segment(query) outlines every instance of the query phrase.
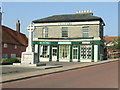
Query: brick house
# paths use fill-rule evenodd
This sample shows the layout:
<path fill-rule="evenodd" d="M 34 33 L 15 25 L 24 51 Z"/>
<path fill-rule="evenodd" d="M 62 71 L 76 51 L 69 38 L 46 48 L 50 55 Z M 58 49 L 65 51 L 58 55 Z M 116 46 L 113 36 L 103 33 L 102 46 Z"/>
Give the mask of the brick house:
<path fill-rule="evenodd" d="M 114 45 L 113 41 L 114 43 L 116 38 L 117 39 L 120 38 L 120 37 L 114 36 L 104 36 L 104 37 L 106 44 L 108 54 L 108 58 L 116 58 L 120 57 L 120 51 L 116 49 L 110 48 Z M 119 43 L 118 42 L 118 44 L 119 44 Z"/>
<path fill-rule="evenodd" d="M 2 31 L 2 38 L 1 47 L 2 47 L 1 50 L 2 48 L 1 57 L 2 55 L 1 59 L 14 58 L 20 58 L 21 56 L 21 52 L 24 52 L 27 46 L 28 39 L 27 38 L 25 34 L 20 33 L 20 23 L 18 19 L 18 22 L 16 24 L 16 31 L 11 29 L 12 28 L 7 27 L 3 25 L 1 26 L 2 28 L 0 31 L 1 33 Z"/>
<path fill-rule="evenodd" d="M 2 17 L 1 6 L 0 9 L 0 61 L 2 58 L 2 24 L 1 26 Z"/>
<path fill-rule="evenodd" d="M 77 10 L 76 14 L 75 14 L 55 15 L 40 19 L 39 19 L 32 21 L 34 23 L 35 27 L 34 33 L 33 44 L 34 49 L 35 57 L 38 61 L 39 62 L 47 62 L 51 61 L 64 62 L 97 62 L 103 60 L 105 55 L 104 48 L 105 47 L 104 42 L 103 35 L 104 29 L 103 29 L 105 25 L 104 22 L 101 17 L 93 16 L 93 15 L 92 11 L 87 11 L 85 10 L 80 13 Z"/>

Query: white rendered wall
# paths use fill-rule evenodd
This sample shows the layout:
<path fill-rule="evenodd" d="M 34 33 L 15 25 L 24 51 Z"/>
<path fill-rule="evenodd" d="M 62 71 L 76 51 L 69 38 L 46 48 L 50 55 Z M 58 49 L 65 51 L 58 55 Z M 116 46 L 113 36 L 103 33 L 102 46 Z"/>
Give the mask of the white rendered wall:
<path fill-rule="evenodd" d="M 98 45 L 94 45 L 94 62 L 97 62 L 98 60 Z"/>

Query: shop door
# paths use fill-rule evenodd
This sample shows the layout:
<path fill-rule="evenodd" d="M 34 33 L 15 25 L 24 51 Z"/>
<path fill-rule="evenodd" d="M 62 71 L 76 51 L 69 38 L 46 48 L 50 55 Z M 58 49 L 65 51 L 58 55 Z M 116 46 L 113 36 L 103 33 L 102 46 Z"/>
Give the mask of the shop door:
<path fill-rule="evenodd" d="M 73 56 L 72 54 L 73 58 L 73 62 L 77 62 L 78 60 L 78 46 L 74 45 L 73 48 Z"/>
<path fill-rule="evenodd" d="M 89 60 L 91 60 L 87 62 L 91 62 L 92 54 L 92 46 L 90 45 L 82 45 L 81 48 L 81 55 L 80 55 L 82 60 L 83 59 L 86 60 L 84 59 Z"/>
<path fill-rule="evenodd" d="M 53 46 L 52 49 L 52 61 L 57 61 L 57 46 Z"/>

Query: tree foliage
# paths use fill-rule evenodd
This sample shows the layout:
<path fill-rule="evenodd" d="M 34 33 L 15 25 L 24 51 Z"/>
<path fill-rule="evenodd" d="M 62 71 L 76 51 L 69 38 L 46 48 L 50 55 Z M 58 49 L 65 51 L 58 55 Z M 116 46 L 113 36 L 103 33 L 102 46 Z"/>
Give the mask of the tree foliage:
<path fill-rule="evenodd" d="M 119 50 L 120 50 L 120 38 L 116 38 L 111 42 L 112 44 L 113 45 L 109 47 L 110 49 Z"/>

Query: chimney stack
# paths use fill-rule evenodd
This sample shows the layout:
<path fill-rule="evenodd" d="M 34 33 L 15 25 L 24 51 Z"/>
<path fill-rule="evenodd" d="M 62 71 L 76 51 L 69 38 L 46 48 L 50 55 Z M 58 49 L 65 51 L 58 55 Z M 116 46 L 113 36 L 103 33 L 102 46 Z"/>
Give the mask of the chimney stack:
<path fill-rule="evenodd" d="M 92 10 L 84 10 L 80 11 L 78 10 L 77 9 L 76 14 L 88 14 L 93 15 Z"/>
<path fill-rule="evenodd" d="M 16 23 L 16 30 L 19 34 L 20 32 L 20 23 L 19 19 Z"/>

